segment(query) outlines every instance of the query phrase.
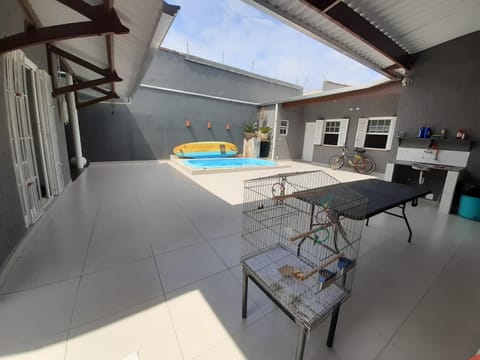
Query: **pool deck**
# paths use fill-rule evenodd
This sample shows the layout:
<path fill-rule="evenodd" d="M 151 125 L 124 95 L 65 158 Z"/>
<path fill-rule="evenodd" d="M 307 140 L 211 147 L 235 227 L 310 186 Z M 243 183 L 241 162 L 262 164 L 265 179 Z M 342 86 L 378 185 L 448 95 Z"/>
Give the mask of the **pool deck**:
<path fill-rule="evenodd" d="M 290 360 L 294 358 L 298 327 L 253 284 L 249 287 L 248 318 L 241 318 L 242 283 L 241 246 L 243 181 L 282 172 L 275 169 L 199 175 L 187 175 L 175 169 L 172 161 L 163 161 L 93 163 L 53 202 L 20 244 L 9 265 L 0 275 L 0 359 L 5 360 L 124 360 L 128 359 L 211 360 Z M 480 260 L 479 223 L 453 215 L 439 214 L 434 202 L 420 201 L 418 206 L 407 209 L 415 234 L 412 244 L 406 241 L 404 223 L 384 214 L 376 215 L 363 231 L 352 297 L 342 306 L 334 346 L 329 349 L 325 344 L 329 322 L 325 321 L 312 332 L 305 350 L 305 360 L 430 360 L 469 359 L 479 348 L 480 286 Z M 288 162 L 290 172 L 320 169 L 342 181 L 352 181 L 370 177 L 350 171 L 336 170 L 300 162 Z"/>
<path fill-rule="evenodd" d="M 243 189 L 244 181 L 250 179 L 274 175 L 284 172 L 298 172 L 305 171 L 322 170 L 337 179 L 341 182 L 345 182 L 363 179 L 375 178 L 371 175 L 363 175 L 353 171 L 345 170 L 332 170 L 327 165 L 323 166 L 321 165 L 297 161 L 281 160 L 276 161 L 279 165 L 276 167 L 271 167 L 247 169 L 235 169 L 235 171 L 229 171 L 196 173 L 192 174 L 184 165 L 176 161 L 165 161 L 171 166 L 211 193 L 232 205 L 237 205 L 242 203 L 243 191 L 234 191 L 234 189 Z"/>

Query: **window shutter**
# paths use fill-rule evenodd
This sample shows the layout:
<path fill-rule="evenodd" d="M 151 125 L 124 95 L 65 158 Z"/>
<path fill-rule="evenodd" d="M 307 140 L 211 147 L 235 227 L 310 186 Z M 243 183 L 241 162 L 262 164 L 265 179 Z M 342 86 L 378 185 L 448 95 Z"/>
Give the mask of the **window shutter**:
<path fill-rule="evenodd" d="M 357 147 L 364 147 L 367 129 L 368 127 L 368 118 L 359 118 L 358 121 L 357 131 L 354 146 Z"/>
<path fill-rule="evenodd" d="M 322 145 L 323 141 L 324 125 L 324 120 L 316 120 L 315 124 L 314 135 L 314 142 L 313 140 L 314 145 Z"/>
<path fill-rule="evenodd" d="M 349 119 L 347 118 L 343 119 L 341 119 L 338 139 L 337 146 L 345 146 L 346 142 L 347 133 L 348 129 Z"/>
<path fill-rule="evenodd" d="M 396 117 L 392 117 L 391 119 L 389 131 L 387 141 L 386 148 L 384 149 L 388 150 L 391 150 L 393 140 L 394 136 L 395 127 L 396 123 Z"/>

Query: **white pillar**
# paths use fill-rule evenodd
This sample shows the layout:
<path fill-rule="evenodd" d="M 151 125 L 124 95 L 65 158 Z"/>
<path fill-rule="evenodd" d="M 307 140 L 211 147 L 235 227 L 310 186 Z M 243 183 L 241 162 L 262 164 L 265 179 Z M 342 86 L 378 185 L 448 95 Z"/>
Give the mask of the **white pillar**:
<path fill-rule="evenodd" d="M 278 111 L 279 105 L 277 102 L 275 105 L 274 117 L 273 136 L 272 143 L 273 147 L 271 150 L 271 160 L 273 161 L 277 160 L 275 159 L 276 155 L 277 139 L 277 138 L 278 116 Z"/>
<path fill-rule="evenodd" d="M 84 169 L 83 161 L 83 157 L 81 145 L 81 140 L 79 126 L 77 109 L 76 108 L 74 92 L 73 91 L 66 94 L 72 131 L 74 147 L 76 161 L 76 165 L 78 169 Z M 73 85 L 73 79 L 72 75 L 67 73 L 66 76 L 67 81 L 67 85 Z"/>

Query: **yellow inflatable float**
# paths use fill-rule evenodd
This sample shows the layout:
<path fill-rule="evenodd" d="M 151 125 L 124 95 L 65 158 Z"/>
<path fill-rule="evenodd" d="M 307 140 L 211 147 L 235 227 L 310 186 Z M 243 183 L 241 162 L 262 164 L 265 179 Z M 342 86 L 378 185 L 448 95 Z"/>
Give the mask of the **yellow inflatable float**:
<path fill-rule="evenodd" d="M 203 142 L 197 142 L 187 143 L 176 146 L 173 150 L 174 154 L 181 158 L 209 158 L 230 157 L 235 156 L 238 152 L 238 148 L 235 144 L 227 142 L 219 141 L 205 141 Z"/>

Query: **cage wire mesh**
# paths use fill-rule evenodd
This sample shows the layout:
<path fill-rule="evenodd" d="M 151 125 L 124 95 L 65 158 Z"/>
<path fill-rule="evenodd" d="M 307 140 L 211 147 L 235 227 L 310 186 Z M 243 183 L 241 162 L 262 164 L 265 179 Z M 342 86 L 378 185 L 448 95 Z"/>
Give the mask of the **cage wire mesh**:
<path fill-rule="evenodd" d="M 353 275 L 356 262 L 367 204 L 367 199 L 350 188 L 347 183 L 341 183 L 321 170 L 307 172 L 282 174 L 245 181 L 242 221 L 242 263 L 244 270 L 252 277 L 273 297 L 289 311 L 307 328 L 312 328 L 314 324 L 329 315 L 335 306 L 349 297 L 353 282 Z"/>

